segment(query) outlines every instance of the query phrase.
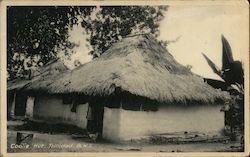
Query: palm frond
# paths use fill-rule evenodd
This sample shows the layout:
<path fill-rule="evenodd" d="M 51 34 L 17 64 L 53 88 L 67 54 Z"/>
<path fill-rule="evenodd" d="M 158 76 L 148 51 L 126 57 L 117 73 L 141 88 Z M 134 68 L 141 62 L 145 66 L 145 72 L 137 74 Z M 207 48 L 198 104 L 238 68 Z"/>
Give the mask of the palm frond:
<path fill-rule="evenodd" d="M 232 51 L 230 45 L 225 37 L 222 35 L 221 37 L 223 49 L 222 50 L 222 71 L 224 71 L 224 70 L 229 68 L 230 64 L 233 62 L 233 58 Z"/>
<path fill-rule="evenodd" d="M 206 60 L 209 66 L 210 66 L 214 73 L 215 73 L 221 77 L 222 77 L 222 74 L 218 67 L 207 57 L 203 52 L 202 54 Z"/>

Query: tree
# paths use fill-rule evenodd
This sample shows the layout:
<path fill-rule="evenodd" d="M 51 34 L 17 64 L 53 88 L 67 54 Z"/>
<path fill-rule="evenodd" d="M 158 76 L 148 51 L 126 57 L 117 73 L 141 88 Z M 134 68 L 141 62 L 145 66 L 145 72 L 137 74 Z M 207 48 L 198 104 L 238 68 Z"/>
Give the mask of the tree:
<path fill-rule="evenodd" d="M 229 43 L 223 35 L 222 35 L 221 39 L 223 48 L 222 49 L 222 67 L 221 69 L 216 66 L 205 54 L 203 54 L 208 64 L 214 72 L 224 80 L 224 82 L 210 79 L 207 83 L 213 86 L 215 85 L 223 90 L 225 90 L 229 92 L 231 96 L 231 100 L 229 101 L 227 105 L 229 104 L 229 108 L 223 111 L 225 111 L 225 115 L 226 125 L 229 125 L 230 127 L 231 134 L 234 139 L 236 132 L 237 128 L 241 133 L 242 135 L 244 128 L 244 73 L 242 63 L 239 61 L 234 61 L 232 52 L 231 47 Z M 234 85 L 235 87 L 232 86 Z"/>
<path fill-rule="evenodd" d="M 56 57 L 57 49 L 54 49 L 57 44 L 61 49 L 66 49 L 75 46 L 67 40 L 68 36 L 68 28 L 77 22 L 76 16 L 80 14 L 83 16 L 89 16 L 94 7 L 82 7 L 84 8 L 76 7 L 7 7 L 7 34 L 8 32 L 7 47 L 8 61 L 7 68 L 10 80 L 11 79 L 22 76 L 32 65 L 37 64 L 41 65 L 45 64 L 50 60 Z"/>
<path fill-rule="evenodd" d="M 244 92 L 244 74 L 242 64 L 240 61 L 234 61 L 231 48 L 230 45 L 224 36 L 222 34 L 222 37 L 221 37 L 223 49 L 222 50 L 222 67 L 220 70 L 204 53 L 203 55 L 207 62 L 209 66 L 210 66 L 214 73 L 221 77 L 224 81 L 226 86 L 230 87 L 231 85 L 235 85 L 237 86 L 239 91 L 242 93 Z"/>
<path fill-rule="evenodd" d="M 9 79 L 13 79 L 17 77 L 22 77 L 29 68 L 35 65 L 41 66 L 45 64 L 50 60 L 57 57 L 57 53 L 60 49 L 64 51 L 66 56 L 72 53 L 70 49 L 76 45 L 68 41 L 68 29 L 79 22 L 79 17 L 82 19 L 81 26 L 85 28 L 87 32 L 90 36 L 88 40 L 93 47 L 93 51 L 89 52 L 95 57 L 97 57 L 103 53 L 109 48 L 111 44 L 132 33 L 153 33 L 156 37 L 159 33 L 159 23 L 162 19 L 167 7 L 145 6 L 108 6 L 94 7 L 96 6 L 78 7 L 73 6 L 67 7 L 59 7 L 53 6 L 49 7 L 9 7 L 7 12 L 8 20 L 8 48 L 8 63 L 7 68 L 9 76 Z"/>
<path fill-rule="evenodd" d="M 159 22 L 163 19 L 165 10 L 167 10 L 166 6 L 155 7 L 151 6 L 104 6 L 100 8 L 95 20 L 84 20 L 81 25 L 86 28 L 86 30 L 90 33 L 90 37 L 89 41 L 93 47 L 94 51 L 91 51 L 94 57 L 97 57 L 108 49 L 112 43 L 117 41 L 123 38 L 132 33 L 152 33 L 156 38 L 159 34 Z"/>

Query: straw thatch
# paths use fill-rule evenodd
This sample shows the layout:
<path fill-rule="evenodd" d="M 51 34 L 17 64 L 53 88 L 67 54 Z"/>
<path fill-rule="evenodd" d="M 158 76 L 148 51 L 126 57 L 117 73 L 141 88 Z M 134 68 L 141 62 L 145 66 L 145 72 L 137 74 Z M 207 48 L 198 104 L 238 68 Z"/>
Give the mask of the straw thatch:
<path fill-rule="evenodd" d="M 17 90 L 21 89 L 25 86 L 37 80 L 41 80 L 47 78 L 45 77 L 50 77 L 54 75 L 58 75 L 58 74 L 67 70 L 69 69 L 59 60 L 53 60 L 49 62 L 44 66 L 32 71 L 32 76 L 29 80 L 29 78 L 19 78 L 14 80 L 8 81 L 7 86 L 7 90 L 11 91 L 12 90 Z"/>
<path fill-rule="evenodd" d="M 114 44 L 102 56 L 73 70 L 62 74 L 55 78 L 53 82 L 49 80 L 39 81 L 28 86 L 26 90 L 40 90 L 52 93 L 78 93 L 91 96 L 107 96 L 115 93 L 117 88 L 135 95 L 147 98 L 161 102 L 180 102 L 184 103 L 188 101 L 194 101 L 206 103 L 211 103 L 217 100 L 221 100 L 226 98 L 227 94 L 213 88 L 205 83 L 202 78 L 191 73 L 187 68 L 176 62 L 172 55 L 152 37 L 149 35 L 138 35 L 125 38 Z"/>

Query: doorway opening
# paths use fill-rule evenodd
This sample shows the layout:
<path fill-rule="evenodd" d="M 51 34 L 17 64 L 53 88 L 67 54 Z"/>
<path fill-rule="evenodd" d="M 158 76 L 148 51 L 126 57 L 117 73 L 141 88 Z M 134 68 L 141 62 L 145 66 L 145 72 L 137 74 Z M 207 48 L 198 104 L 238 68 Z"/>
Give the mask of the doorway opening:
<path fill-rule="evenodd" d="M 104 105 L 102 103 L 93 102 L 89 103 L 89 104 L 87 116 L 87 121 L 88 119 L 87 126 L 87 130 L 89 133 L 90 134 L 95 134 L 99 137 L 96 138 L 100 138 L 102 137 L 103 123 L 104 107 Z"/>
<path fill-rule="evenodd" d="M 25 116 L 26 110 L 27 95 L 26 95 L 22 93 L 16 93 L 15 108 L 15 116 Z"/>

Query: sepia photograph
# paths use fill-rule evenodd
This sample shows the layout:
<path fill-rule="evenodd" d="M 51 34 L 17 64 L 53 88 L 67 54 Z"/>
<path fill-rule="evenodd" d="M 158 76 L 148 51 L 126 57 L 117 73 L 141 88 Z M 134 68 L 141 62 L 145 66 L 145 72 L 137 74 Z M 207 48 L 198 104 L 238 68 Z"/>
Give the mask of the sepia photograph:
<path fill-rule="evenodd" d="M 95 153 L 159 153 L 166 155 L 184 153 L 231 153 L 231 156 L 247 156 L 249 149 L 249 71 L 249 5 L 247 1 L 241 0 L 236 2 L 230 1 L 207 1 L 203 3 L 199 1 L 189 1 L 176 3 L 169 1 L 150 3 L 146 1 L 119 3 L 111 1 L 95 1 L 91 3 L 61 3 L 54 1 L 50 3 L 23 2 L 17 3 L 9 3 L 5 0 L 1 3 L 1 156 L 40 153 Z"/>

